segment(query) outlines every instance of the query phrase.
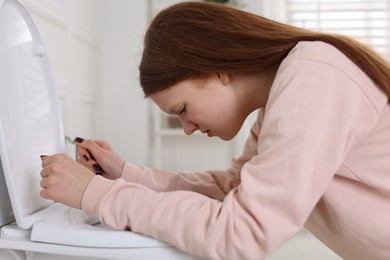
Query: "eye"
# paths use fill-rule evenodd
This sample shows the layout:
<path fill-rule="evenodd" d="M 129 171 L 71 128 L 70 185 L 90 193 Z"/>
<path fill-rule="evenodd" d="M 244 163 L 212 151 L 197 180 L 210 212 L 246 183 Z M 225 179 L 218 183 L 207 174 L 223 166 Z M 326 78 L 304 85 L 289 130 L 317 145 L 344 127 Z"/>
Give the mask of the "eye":
<path fill-rule="evenodd" d="M 185 112 L 186 112 L 186 106 L 185 104 L 181 110 L 180 109 L 179 115 L 180 115 Z"/>

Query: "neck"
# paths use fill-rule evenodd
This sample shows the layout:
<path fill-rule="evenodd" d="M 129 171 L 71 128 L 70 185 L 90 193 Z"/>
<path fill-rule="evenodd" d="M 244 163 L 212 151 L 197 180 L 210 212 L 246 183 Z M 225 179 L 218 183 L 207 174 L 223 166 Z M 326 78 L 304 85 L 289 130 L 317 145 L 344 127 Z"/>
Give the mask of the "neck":
<path fill-rule="evenodd" d="M 270 90 L 274 81 L 279 65 L 280 64 L 276 64 L 260 72 L 251 74 L 248 78 L 248 98 L 251 105 L 251 112 L 257 109 L 265 107 L 268 99 Z"/>

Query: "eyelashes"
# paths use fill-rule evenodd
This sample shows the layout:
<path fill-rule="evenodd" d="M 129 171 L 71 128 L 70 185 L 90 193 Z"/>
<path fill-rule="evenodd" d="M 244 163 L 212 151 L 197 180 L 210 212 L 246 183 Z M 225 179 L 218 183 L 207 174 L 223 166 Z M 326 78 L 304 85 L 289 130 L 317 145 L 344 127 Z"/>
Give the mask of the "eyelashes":
<path fill-rule="evenodd" d="M 181 110 L 180 109 L 179 115 L 180 115 L 185 112 L 186 112 L 186 106 L 185 104 Z"/>

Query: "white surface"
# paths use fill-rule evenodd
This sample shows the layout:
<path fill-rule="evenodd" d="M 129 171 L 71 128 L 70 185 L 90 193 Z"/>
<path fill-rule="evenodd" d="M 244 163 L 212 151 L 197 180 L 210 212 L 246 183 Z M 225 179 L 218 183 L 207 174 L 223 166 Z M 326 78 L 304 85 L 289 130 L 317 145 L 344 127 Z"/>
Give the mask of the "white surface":
<path fill-rule="evenodd" d="M 0 153 L 4 174 L 6 180 L 12 206 L 18 226 L 27 229 L 31 227 L 35 220 L 29 215 L 51 204 L 51 202 L 43 199 L 39 196 L 40 186 L 40 174 L 41 166 L 40 155 L 63 151 L 64 140 L 56 91 L 42 41 L 29 15 L 17 1 L 11 0 L 5 0 L 0 10 L 0 93 Z"/>
<path fill-rule="evenodd" d="M 31 236 L 31 241 L 58 244 L 92 247 L 117 248 L 136 248 L 159 247 L 167 247 L 169 245 L 158 240 L 129 231 L 125 231 L 115 230 L 102 224 L 96 219 L 90 217 L 80 210 L 68 207 L 60 203 L 56 203 L 49 208 L 37 214 L 43 219 L 35 223 L 32 229 Z"/>
<path fill-rule="evenodd" d="M 51 244 L 33 242 L 26 240 L 6 240 L 0 239 L 0 257 L 2 249 L 23 251 L 26 252 L 32 252 L 36 255 L 42 257 L 34 257 L 33 260 L 46 259 L 63 259 L 59 256 L 72 256 L 65 259 L 75 259 L 75 255 L 83 259 L 82 257 L 89 257 L 95 259 L 122 259 L 126 260 L 133 259 L 152 260 L 156 259 L 161 260 L 172 260 L 199 259 L 195 257 L 184 253 L 172 247 L 139 248 L 123 249 L 79 247 Z M 51 257 L 45 256 L 45 255 L 50 253 Z M 9 259 L 0 258 L 3 260 L 7 260 Z"/>
<path fill-rule="evenodd" d="M 277 250 L 270 256 L 265 259 L 267 260 L 341 260 L 343 259 L 336 254 L 327 247 L 320 241 L 309 232 L 303 229 L 298 233 L 291 239 L 285 243 L 282 247 Z"/>

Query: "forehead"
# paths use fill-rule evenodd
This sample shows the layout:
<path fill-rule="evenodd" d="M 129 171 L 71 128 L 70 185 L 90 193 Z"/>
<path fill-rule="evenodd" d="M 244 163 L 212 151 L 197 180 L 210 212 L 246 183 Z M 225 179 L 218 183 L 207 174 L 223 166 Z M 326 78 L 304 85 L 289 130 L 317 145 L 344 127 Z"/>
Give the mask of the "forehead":
<path fill-rule="evenodd" d="M 153 94 L 149 96 L 151 100 L 152 99 L 155 102 L 163 101 L 170 98 L 171 97 L 180 94 L 184 92 L 185 94 L 187 87 L 188 83 L 186 81 L 182 81 L 172 86 Z"/>

